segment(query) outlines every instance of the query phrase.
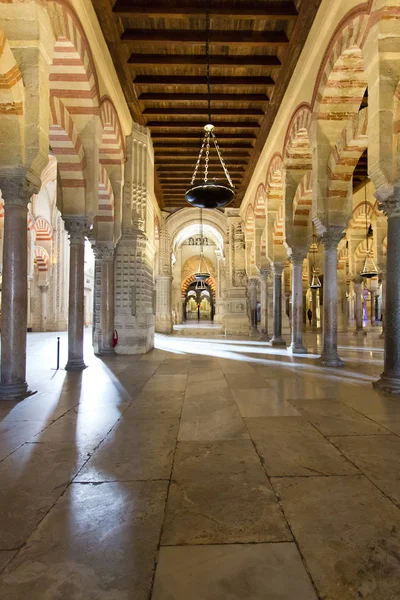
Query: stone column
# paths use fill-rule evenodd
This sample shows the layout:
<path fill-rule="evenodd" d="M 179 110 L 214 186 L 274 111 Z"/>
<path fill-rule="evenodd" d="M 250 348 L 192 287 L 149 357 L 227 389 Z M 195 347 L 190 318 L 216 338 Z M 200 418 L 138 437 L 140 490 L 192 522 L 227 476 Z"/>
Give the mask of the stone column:
<path fill-rule="evenodd" d="M 382 324 L 382 331 L 380 337 L 382 339 L 384 339 L 385 333 L 385 323 L 386 315 L 385 317 L 386 305 L 386 271 L 382 271 L 381 276 L 381 297 L 382 295 L 381 302 Z"/>
<path fill-rule="evenodd" d="M 315 288 L 311 290 L 312 296 L 312 309 L 311 307 L 312 313 L 312 320 L 311 324 L 313 328 L 317 328 L 318 321 L 317 318 L 317 288 L 316 290 Z"/>
<path fill-rule="evenodd" d="M 255 334 L 258 333 L 257 322 L 257 288 L 258 278 L 254 277 L 250 277 L 248 281 L 248 295 L 249 299 L 250 319 L 251 334 Z"/>
<path fill-rule="evenodd" d="M 273 336 L 271 340 L 271 346 L 277 346 L 286 347 L 286 343 L 282 336 L 282 274 L 284 267 L 284 263 L 274 263 L 273 266 Z"/>
<path fill-rule="evenodd" d="M 268 332 L 268 283 L 269 269 L 262 269 L 260 272 L 260 283 L 261 291 L 260 289 L 261 311 L 261 335 L 260 337 L 264 340 L 269 341 L 270 339 Z"/>
<path fill-rule="evenodd" d="M 370 293 L 371 311 L 371 317 L 370 315 L 371 321 L 371 327 L 375 326 L 376 318 L 376 291 L 372 288 Z"/>
<path fill-rule="evenodd" d="M 374 387 L 390 393 L 400 393 L 400 263 L 399 259 L 400 253 L 400 199 L 395 196 L 391 196 L 380 203 L 380 208 L 388 217 L 387 240 L 387 253 L 386 272 L 391 275 L 386 278 L 385 303 L 384 353 L 384 369 L 379 380 L 373 383 Z"/>
<path fill-rule="evenodd" d="M 173 328 L 172 319 L 172 276 L 169 274 L 158 275 L 156 279 L 156 313 L 155 328 L 156 332 L 169 334 L 172 333 Z"/>
<path fill-rule="evenodd" d="M 336 367 L 342 367 L 344 364 L 338 355 L 337 350 L 337 247 L 339 242 L 343 237 L 343 228 L 331 226 L 327 228 L 322 237 L 322 242 L 324 246 L 324 275 L 323 298 L 323 350 L 320 359 L 323 366 Z"/>
<path fill-rule="evenodd" d="M 356 315 L 356 328 L 354 332 L 355 335 L 366 335 L 366 331 L 364 330 L 363 323 L 363 279 L 361 276 L 357 276 L 354 280 L 355 299 Z"/>
<path fill-rule="evenodd" d="M 0 400 L 21 400 L 30 394 L 26 380 L 26 343 L 27 321 L 27 207 L 30 197 L 35 192 L 18 179 L 16 181 L 10 180 L 0 180 L 0 185 L 5 204 L 2 283 L 2 316 L 1 339 L 1 369 Z"/>
<path fill-rule="evenodd" d="M 113 344 L 114 328 L 114 303 L 115 299 L 114 282 L 114 260 L 115 250 L 113 242 L 100 244 L 101 256 L 101 312 L 100 319 L 101 327 L 100 350 L 100 355 L 115 355 Z"/>
<path fill-rule="evenodd" d="M 302 266 L 307 252 L 302 249 L 293 249 L 292 256 L 292 324 L 291 343 L 290 350 L 294 353 L 299 354 L 303 354 L 307 353 L 307 349 L 303 346 L 303 300 L 302 277 Z"/>
<path fill-rule="evenodd" d="M 47 283 L 43 284 L 39 285 L 39 286 L 41 293 L 41 316 L 40 331 L 46 332 L 47 328 L 47 309 L 48 291 L 49 287 Z"/>
<path fill-rule="evenodd" d="M 84 305 L 84 248 L 85 236 L 89 232 L 87 217 L 76 216 L 64 218 L 66 228 L 69 234 L 70 244 L 70 262 L 69 285 L 68 333 L 68 360 L 66 366 L 66 370 L 82 370 L 86 368 L 83 358 Z"/>

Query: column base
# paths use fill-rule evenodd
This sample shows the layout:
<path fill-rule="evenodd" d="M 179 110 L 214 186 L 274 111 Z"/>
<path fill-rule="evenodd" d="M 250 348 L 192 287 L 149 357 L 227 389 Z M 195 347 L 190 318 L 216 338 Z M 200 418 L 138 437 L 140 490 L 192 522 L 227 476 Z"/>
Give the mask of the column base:
<path fill-rule="evenodd" d="M 100 352 L 99 353 L 100 356 L 115 356 L 115 352 L 114 348 L 102 348 Z"/>
<path fill-rule="evenodd" d="M 30 391 L 26 382 L 19 384 L 0 384 L 0 401 L 4 400 L 7 401 L 20 401 L 36 393 L 36 391 Z"/>
<path fill-rule="evenodd" d="M 341 368 L 345 366 L 344 362 L 340 359 L 338 355 L 332 357 L 328 356 L 321 355 L 321 356 L 318 360 L 319 364 L 326 367 Z"/>
<path fill-rule="evenodd" d="M 67 371 L 81 371 L 87 368 L 87 364 L 86 366 L 82 359 L 69 359 L 65 367 L 66 372 Z"/>
<path fill-rule="evenodd" d="M 372 383 L 372 386 L 378 390 L 394 394 L 400 394 L 400 378 L 395 378 L 387 377 L 383 372 L 378 380 Z"/>
<path fill-rule="evenodd" d="M 270 345 L 273 347 L 287 347 L 286 341 L 282 338 L 272 338 L 270 342 Z"/>
<path fill-rule="evenodd" d="M 259 336 L 259 340 L 262 341 L 269 342 L 271 341 L 271 337 L 269 336 L 267 332 L 261 332 Z"/>
<path fill-rule="evenodd" d="M 353 333 L 353 335 L 359 335 L 366 336 L 367 334 L 367 332 L 363 329 L 358 330 L 356 329 Z"/>
<path fill-rule="evenodd" d="M 308 354 L 308 350 L 301 344 L 293 344 L 293 343 L 289 346 L 288 350 L 293 354 Z"/>

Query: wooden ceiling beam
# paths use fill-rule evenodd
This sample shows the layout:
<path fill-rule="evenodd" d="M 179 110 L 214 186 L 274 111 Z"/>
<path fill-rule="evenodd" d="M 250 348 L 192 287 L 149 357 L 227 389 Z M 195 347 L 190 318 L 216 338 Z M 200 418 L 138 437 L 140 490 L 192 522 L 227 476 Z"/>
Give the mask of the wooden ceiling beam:
<path fill-rule="evenodd" d="M 149 115 L 170 116 L 174 115 L 179 116 L 202 116 L 200 115 L 208 116 L 208 110 L 206 106 L 202 107 L 180 107 L 173 108 L 157 107 L 149 107 L 143 110 L 143 115 Z M 238 108 L 213 108 L 212 113 L 213 117 L 218 116 L 264 116 L 264 111 L 259 108 L 251 108 L 244 108 L 246 109 Z"/>
<path fill-rule="evenodd" d="M 203 132 L 175 132 L 171 133 L 157 132 L 152 132 L 152 139 L 155 140 L 163 139 L 168 140 L 172 139 L 173 140 L 185 139 L 189 140 L 193 139 L 198 140 L 203 137 Z M 253 133 L 245 133 L 241 132 L 235 133 L 224 133 L 220 132 L 217 137 L 218 140 L 226 139 L 233 140 L 239 139 L 252 140 L 256 140 L 257 136 Z"/>
<path fill-rule="evenodd" d="M 128 28 L 121 34 L 121 42 L 138 42 L 142 45 L 148 44 L 152 46 L 157 45 L 161 45 L 165 46 L 179 44 L 205 45 L 206 41 L 206 36 L 205 31 L 188 29 L 180 30 L 162 29 L 134 29 Z M 209 37 L 210 44 L 228 44 L 231 46 L 260 46 L 267 47 L 271 46 L 288 45 L 289 41 L 285 32 L 273 30 L 254 31 L 250 30 L 241 30 L 221 31 L 211 30 Z"/>
<path fill-rule="evenodd" d="M 206 66 L 206 59 L 205 55 L 171 54 L 144 54 L 135 52 L 130 57 L 128 61 L 128 66 L 137 67 L 139 66 L 148 67 L 154 66 L 158 68 L 163 67 L 184 65 L 185 66 L 193 66 L 197 65 L 202 66 Z M 210 66 L 216 66 L 233 68 L 254 67 L 262 67 L 266 66 L 279 67 L 282 63 L 276 55 L 248 55 L 244 56 L 238 55 L 231 55 L 227 56 L 221 55 L 210 56 Z"/>
<path fill-rule="evenodd" d="M 200 121 L 160 121 L 149 121 L 146 126 L 152 129 L 172 128 L 173 129 L 186 129 L 191 128 L 198 129 L 199 131 L 203 131 L 204 125 L 204 121 L 198 122 Z M 260 128 L 260 124 L 258 122 L 246 121 L 237 122 L 237 121 L 219 121 L 215 122 L 215 127 L 218 132 L 222 129 L 256 129 Z"/>
<path fill-rule="evenodd" d="M 172 85 L 197 86 L 203 85 L 207 87 L 207 77 L 203 76 L 147 75 L 137 75 L 134 80 L 134 85 L 168 86 Z M 251 76 L 245 77 L 215 76 L 211 76 L 210 81 L 211 85 L 239 87 L 265 86 L 274 85 L 274 80 L 269 76 Z"/>
<path fill-rule="evenodd" d="M 205 12 L 204 3 L 195 4 L 193 1 L 186 3 L 178 2 L 171 0 L 167 3 L 153 1 L 149 2 L 138 2 L 133 3 L 128 0 L 117 0 L 113 8 L 113 12 L 117 15 L 121 17 L 186 18 L 193 16 L 204 16 Z M 209 11 L 210 17 L 229 17 L 255 20 L 272 18 L 289 20 L 296 18 L 298 13 L 293 3 L 289 2 L 276 1 L 263 4 L 251 2 L 252 3 L 231 3 L 218 6 L 210 6 Z"/>
<path fill-rule="evenodd" d="M 193 174 L 194 166 L 189 165 L 186 167 L 179 167 L 179 165 L 173 164 L 163 168 L 157 168 L 157 173 L 158 171 L 160 177 L 172 176 L 175 177 L 183 177 L 187 174 Z M 244 172 L 244 166 L 232 166 L 227 168 L 229 171 L 238 175 Z M 215 166 L 209 166 L 208 172 L 213 174 L 218 173 L 223 173 L 222 167 L 218 168 Z"/>
<path fill-rule="evenodd" d="M 143 102 L 148 101 L 168 102 L 181 101 L 185 101 L 194 102 L 199 101 L 208 102 L 208 95 L 199 93 L 166 93 L 158 92 L 156 93 L 143 93 L 139 95 L 138 99 Z M 240 102 L 244 103 L 251 102 L 258 102 L 265 103 L 269 101 L 269 97 L 265 94 L 248 94 L 244 93 L 240 94 L 230 94 L 210 93 L 210 101 L 229 102 Z"/>
<path fill-rule="evenodd" d="M 198 139 L 194 141 L 185 143 L 181 142 L 157 141 L 153 141 L 153 147 L 158 149 L 161 148 L 165 150 L 170 149 L 174 150 L 181 149 L 185 151 L 190 148 L 200 150 Z M 238 149 L 249 150 L 253 150 L 253 146 L 251 143 L 237 142 L 239 143 L 231 142 L 224 144 L 224 147 L 220 149 L 222 152 L 229 151 L 229 150 L 234 151 Z"/>

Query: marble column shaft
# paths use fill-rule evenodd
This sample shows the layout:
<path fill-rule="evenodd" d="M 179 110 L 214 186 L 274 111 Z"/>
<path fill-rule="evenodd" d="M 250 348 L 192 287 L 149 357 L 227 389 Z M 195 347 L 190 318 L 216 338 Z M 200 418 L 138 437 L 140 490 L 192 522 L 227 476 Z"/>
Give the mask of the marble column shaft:
<path fill-rule="evenodd" d="M 323 366 L 336 367 L 345 366 L 337 354 L 337 247 L 339 242 L 343 237 L 343 228 L 331 226 L 327 228 L 322 237 L 322 242 L 324 246 L 324 273 L 323 296 L 323 351 L 320 359 Z"/>
<path fill-rule="evenodd" d="M 317 289 L 313 289 L 311 290 L 312 298 L 312 323 L 311 321 L 312 327 L 316 328 L 318 323 L 317 318 Z"/>
<path fill-rule="evenodd" d="M 355 334 L 367 334 L 364 330 L 363 323 L 363 280 L 361 276 L 357 276 L 354 281 L 355 299 L 356 321 L 356 325 Z"/>
<path fill-rule="evenodd" d="M 269 340 L 268 329 L 268 283 L 269 269 L 262 269 L 260 272 L 260 301 L 261 307 L 261 334 L 264 340 Z"/>
<path fill-rule="evenodd" d="M 258 278 L 250 277 L 248 281 L 249 306 L 250 308 L 250 319 L 251 327 L 252 331 L 257 331 L 257 286 Z"/>
<path fill-rule="evenodd" d="M 15 185 L 1 185 L 5 203 L 2 284 L 2 316 L 1 339 L 1 373 L 0 400 L 17 400 L 22 399 L 30 393 L 26 380 L 26 345 L 27 323 L 27 288 L 27 207 L 31 193 L 25 189 L 23 183 L 15 182 Z"/>
<path fill-rule="evenodd" d="M 271 345 L 276 346 L 286 346 L 286 342 L 282 337 L 282 274 L 284 267 L 284 263 L 274 263 L 273 266 L 273 337 L 271 340 Z"/>
<path fill-rule="evenodd" d="M 102 256 L 101 261 L 101 332 L 100 355 L 112 355 L 115 353 L 113 345 L 114 327 L 114 304 L 115 300 L 114 285 L 114 261 L 115 249 L 112 243 L 101 247 Z"/>
<path fill-rule="evenodd" d="M 69 217 L 64 219 L 66 228 L 68 230 L 70 242 L 70 262 L 69 285 L 68 329 L 68 358 L 66 370 L 82 370 L 86 368 L 83 358 L 84 298 L 84 248 L 85 236 L 88 232 L 88 222 L 86 217 Z"/>
<path fill-rule="evenodd" d="M 381 203 L 381 208 L 388 218 L 387 241 L 387 254 L 386 273 L 391 276 L 386 277 L 384 347 L 384 369 L 379 380 L 372 385 L 389 393 L 400 393 L 400 263 L 399 259 L 400 253 L 400 199 L 393 195 Z"/>
<path fill-rule="evenodd" d="M 290 348 L 292 352 L 302 354 L 307 353 L 307 349 L 303 346 L 303 299 L 302 276 L 302 266 L 307 252 L 302 250 L 294 249 L 292 253 L 292 325 L 291 344 Z"/>

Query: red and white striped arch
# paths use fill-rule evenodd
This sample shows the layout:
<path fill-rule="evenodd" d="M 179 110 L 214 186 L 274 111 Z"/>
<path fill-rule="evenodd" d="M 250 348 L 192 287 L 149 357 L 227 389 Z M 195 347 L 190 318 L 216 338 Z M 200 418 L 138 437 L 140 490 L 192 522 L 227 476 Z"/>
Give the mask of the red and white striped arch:
<path fill-rule="evenodd" d="M 257 188 L 255 195 L 254 202 L 254 210 L 256 217 L 265 217 L 266 211 L 266 196 L 264 184 L 260 183 Z"/>
<path fill-rule="evenodd" d="M 367 85 L 362 52 L 362 48 L 368 24 L 368 12 L 369 8 L 366 3 L 360 8 L 358 7 L 347 16 L 339 25 L 323 58 L 314 90 L 312 105 L 314 112 L 319 119 L 336 120 L 345 120 L 358 111 Z"/>
<path fill-rule="evenodd" d="M 80 21 L 70 5 L 62 0 L 48 2 L 48 8 L 56 40 L 54 47 L 53 61 L 50 70 L 50 94 L 59 98 L 67 108 L 71 115 L 91 115 L 100 113 L 100 107 L 97 77 L 91 50 Z"/>
<path fill-rule="evenodd" d="M 113 222 L 114 218 L 114 196 L 110 180 L 107 172 L 104 166 L 100 164 L 100 168 L 99 195 L 99 209 L 96 218 L 97 221 L 106 222 Z"/>
<path fill-rule="evenodd" d="M 47 242 L 52 240 L 52 234 L 53 234 L 51 225 L 48 222 L 44 217 L 39 217 L 35 219 L 34 227 L 36 234 L 36 242 Z"/>
<path fill-rule="evenodd" d="M 348 260 L 348 249 L 346 246 L 346 241 L 347 240 L 343 239 L 339 242 L 338 249 L 337 259 L 338 263 L 338 270 L 344 270 L 346 267 Z"/>
<path fill-rule="evenodd" d="M 35 245 L 34 250 L 34 261 L 38 268 L 39 273 L 44 273 L 48 271 L 49 261 L 49 256 L 47 252 L 43 247 Z"/>
<path fill-rule="evenodd" d="M 190 284 L 197 280 L 196 279 L 194 275 L 189 275 L 182 283 L 182 289 L 181 287 L 182 294 L 182 298 L 185 298 L 187 290 Z M 213 277 L 209 277 L 205 282 L 206 284 L 210 286 L 211 290 L 215 293 L 216 288 L 216 284 L 214 279 Z"/>
<path fill-rule="evenodd" d="M 353 210 L 352 217 L 349 223 L 348 228 L 361 230 L 365 231 L 367 227 L 371 224 L 372 217 L 379 214 L 379 212 L 374 205 L 367 201 L 367 203 L 361 201 Z"/>
<path fill-rule="evenodd" d="M 282 245 L 284 242 L 284 226 L 283 211 L 283 207 L 281 203 L 276 216 L 273 227 L 273 243 L 276 245 Z"/>
<path fill-rule="evenodd" d="M 311 169 L 312 163 L 312 157 L 309 139 L 309 130 L 311 122 L 311 109 L 309 105 L 305 103 L 300 105 L 296 110 L 291 119 L 288 128 L 285 138 L 284 149 L 283 154 L 286 168 L 306 170 Z"/>
<path fill-rule="evenodd" d="M 119 119 L 113 103 L 107 96 L 102 98 L 100 108 L 100 115 L 103 127 L 102 139 L 100 149 L 100 162 L 107 165 L 114 164 L 122 164 L 125 157 L 125 144 Z"/>
<path fill-rule="evenodd" d="M 252 205 L 250 204 L 247 208 L 244 226 L 245 224 L 245 233 L 248 234 L 254 233 L 255 227 L 255 215 L 254 210 Z"/>
<path fill-rule="evenodd" d="M 367 243 L 366 239 L 363 239 L 357 247 L 354 254 L 356 259 L 359 260 L 365 259 L 367 255 Z M 373 244 L 371 238 L 368 243 L 369 254 L 373 259 Z"/>
<path fill-rule="evenodd" d="M 350 121 L 343 130 L 341 135 L 334 147 L 328 160 L 327 170 L 328 176 L 328 199 L 345 199 L 348 195 L 350 182 L 351 182 L 354 170 L 361 156 L 366 149 L 368 144 L 367 132 L 368 120 L 368 114 L 367 107 L 353 115 Z"/>
<path fill-rule="evenodd" d="M 297 188 L 293 201 L 293 208 L 292 212 L 293 216 L 293 226 L 307 227 L 310 223 L 310 218 L 312 206 L 312 174 L 310 170 L 302 178 Z"/>

